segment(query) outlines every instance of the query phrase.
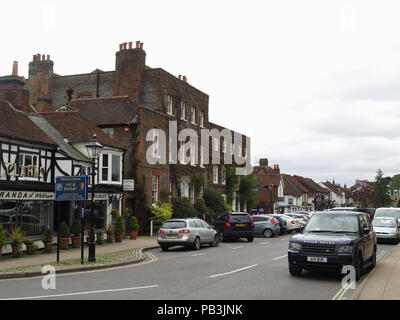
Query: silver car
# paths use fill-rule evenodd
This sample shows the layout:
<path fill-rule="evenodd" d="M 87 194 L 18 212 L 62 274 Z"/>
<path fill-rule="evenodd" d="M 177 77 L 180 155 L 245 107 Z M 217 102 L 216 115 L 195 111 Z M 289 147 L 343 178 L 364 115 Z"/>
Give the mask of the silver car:
<path fill-rule="evenodd" d="M 173 219 L 165 221 L 158 231 L 157 241 L 163 251 L 167 251 L 170 247 L 177 246 L 181 246 L 190 247 L 194 250 L 199 250 L 202 244 L 208 244 L 217 248 L 220 242 L 220 238 L 218 234 L 208 223 L 201 219 L 197 218 L 186 218 L 184 219 Z"/>
<path fill-rule="evenodd" d="M 385 239 L 394 241 L 399 244 L 400 238 L 400 223 L 397 219 L 389 217 L 376 217 L 372 222 L 373 227 L 376 233 L 377 239 L 379 240 L 383 240 Z"/>

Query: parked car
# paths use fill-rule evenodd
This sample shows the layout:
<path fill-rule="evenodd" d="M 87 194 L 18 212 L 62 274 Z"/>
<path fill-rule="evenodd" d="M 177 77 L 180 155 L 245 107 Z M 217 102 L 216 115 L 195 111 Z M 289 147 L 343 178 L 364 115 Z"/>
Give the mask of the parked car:
<path fill-rule="evenodd" d="M 267 238 L 269 238 L 280 234 L 280 228 L 279 223 L 275 218 L 271 216 L 261 215 L 253 215 L 252 218 L 255 226 L 254 229 L 254 234 L 257 235 L 262 235 Z"/>
<path fill-rule="evenodd" d="M 285 234 L 286 232 L 286 224 L 287 226 L 286 220 L 281 217 L 282 216 L 276 215 L 270 215 L 278 221 L 280 228 L 280 235 Z"/>
<path fill-rule="evenodd" d="M 248 213 L 242 212 L 227 212 L 221 215 L 214 223 L 214 227 L 220 236 L 222 242 L 227 239 L 233 239 L 246 238 L 251 243 L 254 239 L 254 231 L 255 225 L 252 219 Z"/>
<path fill-rule="evenodd" d="M 351 211 L 331 211 L 325 212 L 315 213 L 301 234 L 293 236 L 289 243 L 288 255 L 289 271 L 291 275 L 296 276 L 301 275 L 303 269 L 312 269 L 323 270 L 332 269 L 340 272 L 345 264 L 354 266 L 356 273 L 356 280 L 359 280 L 365 268 L 369 266 L 373 269 L 376 265 L 377 237 L 367 214 Z"/>
<path fill-rule="evenodd" d="M 376 208 L 358 208 L 357 211 L 360 212 L 364 212 L 368 214 L 370 218 L 371 222 L 374 218 L 374 214 L 375 215 Z"/>
<path fill-rule="evenodd" d="M 186 218 L 184 219 L 173 219 L 165 221 L 159 229 L 157 239 L 158 243 L 163 251 L 167 251 L 171 246 L 181 246 L 190 247 L 198 251 L 203 244 L 209 244 L 212 246 L 217 247 L 220 242 L 220 238 L 218 234 L 208 223 L 201 219 L 197 218 Z"/>
<path fill-rule="evenodd" d="M 303 214 L 293 213 L 289 213 L 285 215 L 287 215 L 292 218 L 298 221 L 300 225 L 300 229 L 303 229 L 306 225 L 308 222 L 310 218 L 307 216 Z"/>
<path fill-rule="evenodd" d="M 397 219 L 397 220 L 400 219 L 400 208 L 377 208 L 374 215 L 374 218 L 383 217 L 389 217 Z"/>
<path fill-rule="evenodd" d="M 291 218 L 293 217 L 288 216 L 285 214 L 280 214 L 279 216 L 286 221 L 286 232 L 290 234 L 291 233 L 294 231 L 299 231 L 301 228 L 301 226 L 298 220 Z"/>
<path fill-rule="evenodd" d="M 390 240 L 395 242 L 396 244 L 400 242 L 400 221 L 394 218 L 386 217 L 378 217 L 373 220 L 372 224 L 376 233 L 378 241 L 381 240 Z"/>

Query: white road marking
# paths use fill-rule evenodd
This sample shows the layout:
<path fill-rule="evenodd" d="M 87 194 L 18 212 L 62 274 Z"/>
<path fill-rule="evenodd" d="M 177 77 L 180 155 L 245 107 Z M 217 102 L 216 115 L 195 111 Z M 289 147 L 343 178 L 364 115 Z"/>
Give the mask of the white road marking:
<path fill-rule="evenodd" d="M 234 247 L 232 248 L 233 250 L 243 248 L 243 246 L 237 246 L 239 247 Z"/>
<path fill-rule="evenodd" d="M 271 242 L 267 241 L 269 242 L 262 242 L 258 244 L 269 244 Z"/>
<path fill-rule="evenodd" d="M 287 257 L 287 255 L 283 255 L 285 256 L 281 256 L 273 259 L 273 260 L 277 260 Z"/>
<path fill-rule="evenodd" d="M 220 274 L 210 276 L 210 278 L 213 278 L 222 276 L 231 274 L 242 271 L 252 268 L 258 265 L 259 264 L 256 264 L 246 267 L 235 270 L 228 272 Z"/>
<path fill-rule="evenodd" d="M 192 255 L 193 257 L 198 256 L 206 255 L 206 253 L 197 253 L 199 254 L 194 254 Z"/>
<path fill-rule="evenodd" d="M 39 299 L 46 298 L 59 297 L 70 296 L 83 295 L 99 293 L 112 292 L 124 291 L 135 290 L 153 288 L 159 287 L 159 285 L 149 285 L 151 286 L 135 287 L 128 288 L 114 289 L 101 290 L 93 291 L 82 292 L 68 293 L 61 294 L 47 295 L 40 296 L 24 297 L 1 299 L 0 300 L 18 300 Z"/>

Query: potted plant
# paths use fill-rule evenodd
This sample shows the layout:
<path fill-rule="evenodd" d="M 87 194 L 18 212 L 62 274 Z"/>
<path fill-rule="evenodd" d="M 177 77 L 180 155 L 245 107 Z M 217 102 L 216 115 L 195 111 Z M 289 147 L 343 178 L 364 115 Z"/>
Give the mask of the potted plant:
<path fill-rule="evenodd" d="M 75 248 L 79 248 L 81 244 L 81 239 L 82 225 L 79 220 L 80 219 L 74 219 L 72 224 L 71 226 L 71 230 L 72 238 L 71 236 L 72 243 L 72 247 Z"/>
<path fill-rule="evenodd" d="M 107 237 L 107 241 L 108 243 L 112 243 L 113 241 L 113 236 L 114 234 L 113 229 L 111 224 L 109 224 L 106 231 Z"/>
<path fill-rule="evenodd" d="M 11 245 L 13 253 L 13 257 L 15 257 L 17 258 L 21 256 L 23 239 L 24 239 L 24 232 L 22 231 L 20 227 L 16 227 L 12 226 L 10 231 L 9 233 L 9 237 L 11 241 Z"/>
<path fill-rule="evenodd" d="M 26 246 L 27 254 L 29 255 L 33 255 L 34 253 L 34 241 L 30 239 L 24 239 L 24 241 L 23 241 Z"/>
<path fill-rule="evenodd" d="M 49 228 L 42 239 L 42 240 L 44 244 L 45 252 L 50 253 L 51 253 L 52 249 L 53 241 L 53 234 Z"/>
<path fill-rule="evenodd" d="M 100 231 L 96 234 L 97 236 L 96 243 L 101 245 L 102 244 L 104 243 L 104 232 Z"/>
<path fill-rule="evenodd" d="M 118 242 L 122 242 L 122 241 L 124 234 L 124 229 L 123 220 L 121 216 L 118 216 L 114 226 L 115 237 L 115 241 Z"/>
<path fill-rule="evenodd" d="M 137 237 L 139 226 L 137 217 L 132 215 L 129 219 L 129 223 L 130 239 L 136 239 Z"/>
<path fill-rule="evenodd" d="M 115 219 L 121 215 L 119 210 L 117 209 L 112 209 L 111 212 L 112 217 Z"/>
<path fill-rule="evenodd" d="M 4 226 L 0 225 L 0 255 L 1 257 L 3 247 L 6 245 L 6 233 L 3 229 L 3 227 Z"/>
<path fill-rule="evenodd" d="M 60 244 L 60 249 L 64 250 L 68 250 L 69 249 L 70 233 L 68 226 L 64 220 L 60 225 L 59 230 L 59 234 L 60 240 L 59 238 Z"/>

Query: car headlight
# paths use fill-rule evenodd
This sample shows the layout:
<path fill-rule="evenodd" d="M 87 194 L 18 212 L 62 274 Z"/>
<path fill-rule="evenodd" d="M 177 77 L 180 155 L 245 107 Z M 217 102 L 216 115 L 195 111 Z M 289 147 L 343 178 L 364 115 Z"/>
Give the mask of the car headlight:
<path fill-rule="evenodd" d="M 349 245 L 339 245 L 338 247 L 337 245 L 338 253 L 343 253 L 352 254 L 353 252 L 353 247 Z"/>
<path fill-rule="evenodd" d="M 289 250 L 298 251 L 302 250 L 301 249 L 301 245 L 300 243 L 290 242 L 289 245 Z"/>

